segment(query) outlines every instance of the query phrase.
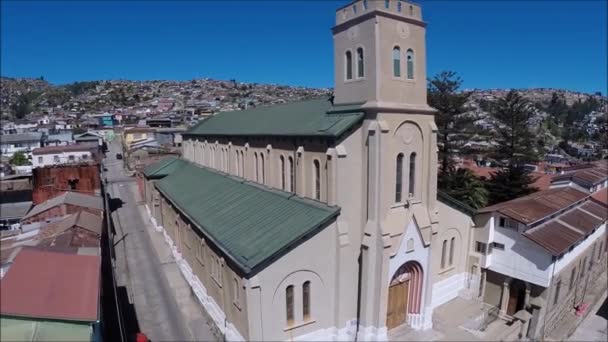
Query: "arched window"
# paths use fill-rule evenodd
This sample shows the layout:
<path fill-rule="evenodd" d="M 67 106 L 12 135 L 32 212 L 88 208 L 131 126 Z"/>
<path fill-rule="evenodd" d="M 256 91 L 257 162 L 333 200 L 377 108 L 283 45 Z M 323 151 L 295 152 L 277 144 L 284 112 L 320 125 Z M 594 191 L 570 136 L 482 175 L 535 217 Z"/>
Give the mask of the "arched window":
<path fill-rule="evenodd" d="M 285 165 L 285 161 L 283 156 L 280 156 L 280 163 L 281 181 L 281 186 L 284 191 L 286 188 L 286 182 Z"/>
<path fill-rule="evenodd" d="M 320 184 L 321 180 L 320 175 L 320 164 L 318 160 L 314 160 L 314 198 L 318 200 L 320 200 L 321 196 L 321 188 Z"/>
<path fill-rule="evenodd" d="M 416 154 L 414 151 L 410 156 L 410 160 L 409 179 L 409 193 L 412 197 L 415 193 L 415 188 L 416 168 Z"/>
<path fill-rule="evenodd" d="M 303 293 L 303 317 L 304 321 L 308 321 L 309 320 L 311 315 L 310 296 L 310 281 L 305 281 L 307 282 L 304 282 L 302 287 Z"/>
<path fill-rule="evenodd" d="M 393 48 L 392 60 L 393 58 L 393 76 L 396 77 L 401 77 L 400 66 L 400 48 L 397 46 Z"/>
<path fill-rule="evenodd" d="M 258 156 L 256 151 L 254 154 L 254 175 L 256 182 L 259 182 L 259 178 L 258 163 Z"/>
<path fill-rule="evenodd" d="M 398 203 L 402 202 L 402 194 L 403 164 L 403 157 L 404 157 L 402 153 L 401 153 L 397 156 L 396 161 L 396 173 L 395 186 L 396 184 L 395 193 L 395 202 Z"/>
<path fill-rule="evenodd" d="M 402 5 L 400 1 L 398 1 L 397 6 L 397 11 L 400 12 L 402 11 Z"/>
<path fill-rule="evenodd" d="M 241 156 L 241 176 L 244 177 L 245 177 L 245 165 L 244 152 L 242 151 L 240 152 Z"/>
<path fill-rule="evenodd" d="M 447 244 L 447 240 L 443 240 L 442 246 L 441 263 L 441 269 L 445 268 L 446 254 Z"/>
<path fill-rule="evenodd" d="M 264 154 L 262 153 L 260 153 L 261 169 L 261 173 L 260 178 L 261 176 L 261 183 L 264 184 L 265 184 L 265 161 Z"/>
<path fill-rule="evenodd" d="M 289 165 L 289 169 L 290 179 L 289 178 L 290 183 L 290 187 L 289 191 L 291 192 L 295 192 L 295 172 L 293 158 L 291 157 L 288 158 Z"/>
<path fill-rule="evenodd" d="M 363 9 L 366 10 L 367 10 L 368 7 L 367 0 L 364 0 L 363 3 Z"/>
<path fill-rule="evenodd" d="M 412 5 L 410 5 L 409 8 L 409 12 L 410 16 L 413 16 L 414 12 L 414 9 Z"/>
<path fill-rule="evenodd" d="M 289 326 L 293 325 L 294 321 L 294 287 L 293 285 L 289 285 L 286 289 L 286 315 L 287 325 Z"/>
<path fill-rule="evenodd" d="M 449 265 L 451 266 L 453 265 L 454 257 L 455 239 L 455 237 L 452 237 L 450 241 L 450 246 L 449 261 Z"/>
<path fill-rule="evenodd" d="M 390 0 L 385 0 L 385 8 L 388 8 L 386 9 L 390 8 Z"/>
<path fill-rule="evenodd" d="M 357 47 L 357 76 L 360 78 L 364 77 L 364 55 L 363 48 L 359 47 L 358 49 Z"/>
<path fill-rule="evenodd" d="M 412 49 L 408 49 L 406 53 L 407 71 L 407 78 L 410 79 L 414 79 L 414 53 Z"/>
<path fill-rule="evenodd" d="M 346 80 L 351 80 L 352 78 L 352 55 L 351 51 L 346 51 L 345 57 L 346 69 Z"/>

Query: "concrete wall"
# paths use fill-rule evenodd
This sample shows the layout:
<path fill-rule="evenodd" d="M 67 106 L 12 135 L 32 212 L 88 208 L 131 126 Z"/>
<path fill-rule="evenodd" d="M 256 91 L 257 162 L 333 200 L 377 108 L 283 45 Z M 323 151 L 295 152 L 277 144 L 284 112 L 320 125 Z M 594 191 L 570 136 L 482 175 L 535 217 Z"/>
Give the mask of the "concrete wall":
<path fill-rule="evenodd" d="M 248 338 L 249 321 L 247 315 L 247 304 L 245 290 L 246 279 L 240 276 L 232 265 L 218 252 L 217 247 L 205 239 L 202 233 L 163 198 L 160 200 L 161 206 L 162 227 L 168 236 L 167 242 L 171 244 L 179 265 L 195 293 L 220 330 L 229 335 L 231 331 L 233 336 L 227 336 L 228 340 L 236 339 L 240 340 Z M 151 203 L 147 203 L 149 208 Z"/>
<path fill-rule="evenodd" d="M 337 227 L 335 223 L 285 255 L 248 281 L 247 294 L 247 303 L 249 318 L 249 338 L 253 340 L 332 340 L 338 336 L 346 334 L 347 322 L 339 319 L 337 307 L 341 297 L 337 290 L 336 281 L 338 275 L 336 271 L 336 261 Z M 288 325 L 286 318 L 286 287 L 294 285 L 294 324 Z M 311 311 L 310 318 L 305 320 L 303 316 L 302 287 L 305 281 L 310 281 L 310 307 Z M 355 311 L 351 313 L 351 319 L 355 318 Z M 356 287 L 356 281 L 348 286 Z"/>
<path fill-rule="evenodd" d="M 184 143 L 184 157 L 192 162 L 269 186 L 287 191 L 293 192 L 301 196 L 316 199 L 313 166 L 316 159 L 320 164 L 320 201 L 327 202 L 328 198 L 327 150 L 329 145 L 325 139 L 317 138 L 297 138 L 293 139 L 283 138 L 248 138 L 234 137 L 230 139 L 217 139 L 210 137 L 199 137 L 195 139 L 187 139 Z M 295 190 L 290 188 L 291 180 L 289 165 L 289 157 L 294 161 Z M 281 155 L 285 161 L 285 188 L 283 186 L 280 162 Z"/>
<path fill-rule="evenodd" d="M 435 307 L 443 304 L 457 297 L 462 290 L 468 287 L 474 290 L 479 287 L 479 274 L 471 274 L 471 265 L 469 265 L 469 259 L 471 248 L 472 229 L 473 223 L 471 217 L 437 200 L 437 206 L 439 214 L 439 232 L 433 236 L 431 247 L 431 264 L 433 287 L 433 299 L 432 306 Z M 450 255 L 452 255 L 452 261 L 450 264 Z M 454 242 L 452 246 L 452 238 Z"/>

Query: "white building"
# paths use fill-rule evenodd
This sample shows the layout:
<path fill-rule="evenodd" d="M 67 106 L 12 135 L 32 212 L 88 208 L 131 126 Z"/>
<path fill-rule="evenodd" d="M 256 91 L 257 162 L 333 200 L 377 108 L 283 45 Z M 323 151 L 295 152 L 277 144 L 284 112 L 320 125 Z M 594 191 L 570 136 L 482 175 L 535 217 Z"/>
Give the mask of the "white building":
<path fill-rule="evenodd" d="M 96 152 L 98 148 L 96 144 L 74 144 L 76 145 L 58 146 L 48 146 L 36 149 L 32 152 L 33 156 L 32 160 L 34 168 L 60 164 L 73 163 L 77 163 L 93 161 L 96 159 Z"/>
<path fill-rule="evenodd" d="M 0 135 L 0 147 L 3 155 L 8 157 L 12 157 L 15 152 L 22 152 L 26 154 L 31 159 L 31 152 L 33 149 L 41 147 L 42 137 L 42 133 L 34 132 L 29 133 L 15 134 Z"/>

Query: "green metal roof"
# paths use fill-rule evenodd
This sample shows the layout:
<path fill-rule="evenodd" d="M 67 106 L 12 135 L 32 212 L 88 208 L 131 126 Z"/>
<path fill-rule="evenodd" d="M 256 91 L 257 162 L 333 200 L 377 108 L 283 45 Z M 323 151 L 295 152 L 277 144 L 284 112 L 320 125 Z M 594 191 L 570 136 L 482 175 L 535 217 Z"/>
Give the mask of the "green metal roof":
<path fill-rule="evenodd" d="M 252 275 L 267 266 L 273 258 L 281 256 L 324 228 L 340 211 L 340 207 L 331 207 L 319 202 L 302 198 L 290 193 L 272 189 L 243 179 L 226 175 L 209 169 L 187 163 L 176 171 L 156 183 L 157 188 L 199 228 L 208 240 L 212 241 L 224 254 L 238 266 L 245 275 Z"/>
<path fill-rule="evenodd" d="M 35 319 L 0 317 L 0 340 L 5 341 L 81 341 L 92 341 L 92 330 L 90 324 L 86 323 L 80 323 Z"/>
<path fill-rule="evenodd" d="M 143 171 L 144 175 L 148 178 L 161 178 L 166 176 L 170 174 L 181 167 L 186 161 L 177 157 L 167 157 L 153 164 L 147 166 Z"/>
<path fill-rule="evenodd" d="M 239 111 L 221 112 L 199 123 L 188 131 L 184 135 L 227 136 L 306 136 L 337 137 L 362 120 L 364 115 L 359 106 L 350 105 L 339 110 L 342 106 L 333 106 L 327 98 L 319 98 L 309 100 L 271 106 L 258 107 L 253 109 Z"/>

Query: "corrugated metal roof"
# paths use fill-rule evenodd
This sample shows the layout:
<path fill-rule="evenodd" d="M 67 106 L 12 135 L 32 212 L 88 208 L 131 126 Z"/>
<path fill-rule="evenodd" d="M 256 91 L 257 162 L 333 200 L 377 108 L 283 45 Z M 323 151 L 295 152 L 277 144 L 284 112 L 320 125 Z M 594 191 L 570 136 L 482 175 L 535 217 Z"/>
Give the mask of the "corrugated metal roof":
<path fill-rule="evenodd" d="M 93 322 L 98 320 L 99 302 L 100 268 L 100 257 L 96 256 L 69 254 L 53 252 L 28 248 L 23 248 L 16 257 L 11 267 L 0 283 L 0 314 L 12 316 L 54 319 Z"/>
<path fill-rule="evenodd" d="M 608 217 L 608 208 L 604 207 L 603 206 L 592 201 L 590 201 L 581 206 L 581 208 L 602 219 L 602 220 L 606 220 Z"/>
<path fill-rule="evenodd" d="M 597 228 L 602 224 L 602 220 L 594 217 L 583 211 L 578 209 L 575 209 L 559 216 L 559 220 L 577 229 L 582 231 L 586 234 L 590 233 Z"/>
<path fill-rule="evenodd" d="M 38 132 L 29 132 L 27 133 L 12 134 L 0 135 L 0 143 L 4 144 L 8 143 L 29 142 L 38 142 L 42 140 L 43 134 Z"/>
<path fill-rule="evenodd" d="M 601 190 L 596 192 L 592 195 L 592 199 L 596 202 L 604 206 L 604 207 L 608 207 L 608 187 L 606 187 Z"/>
<path fill-rule="evenodd" d="M 170 174 L 181 167 L 188 162 L 183 159 L 178 158 L 173 156 L 170 156 L 148 166 L 143 170 L 144 175 L 148 178 L 161 178 L 166 176 Z"/>
<path fill-rule="evenodd" d="M 186 135 L 223 136 L 320 136 L 335 137 L 340 135 L 348 129 L 362 120 L 364 115 L 360 108 L 348 108 L 351 112 L 339 111 L 340 106 L 333 106 L 327 98 L 319 98 L 310 100 L 257 108 L 239 111 L 221 112 L 199 123 L 183 134 Z M 332 111 L 336 113 L 326 113 Z"/>
<path fill-rule="evenodd" d="M 236 177 L 232 177 L 186 162 L 182 167 L 156 183 L 157 188 L 195 224 L 207 239 L 212 241 L 224 254 L 237 265 L 246 276 L 256 273 L 263 268 L 272 257 L 279 256 L 295 247 L 322 229 L 339 214 L 339 207 L 331 207 L 319 202 L 301 198 L 293 194 L 271 189 Z"/>
<path fill-rule="evenodd" d="M 580 185 L 584 186 L 588 186 L 597 184 L 602 182 L 608 179 L 608 162 L 602 161 L 592 163 L 581 166 L 582 168 L 576 170 L 565 174 L 554 177 L 552 181 L 553 182 L 564 180 L 570 180 Z"/>
<path fill-rule="evenodd" d="M 96 209 L 103 210 L 103 202 L 101 197 L 99 196 L 90 195 L 81 193 L 68 191 L 58 196 L 52 198 L 40 204 L 35 206 L 24 218 L 28 218 L 43 212 L 61 204 L 70 204 L 78 206 Z"/>
<path fill-rule="evenodd" d="M 55 236 L 73 227 L 80 227 L 98 235 L 101 235 L 102 225 L 102 218 L 96 215 L 83 211 L 77 212 L 79 213 L 69 215 L 60 221 L 49 224 L 40 231 L 36 239 L 43 240 Z"/>
<path fill-rule="evenodd" d="M 537 221 L 560 211 L 588 197 L 590 194 L 568 187 L 563 187 L 539 191 L 530 195 L 480 209 L 478 213 L 497 211 L 525 224 L 529 224 Z"/>
<path fill-rule="evenodd" d="M 98 148 L 98 145 L 94 143 L 86 143 L 84 144 L 80 144 L 52 146 L 47 146 L 33 149 L 32 154 L 35 155 L 48 154 L 66 152 L 71 152 L 88 151 L 93 150 Z"/>
<path fill-rule="evenodd" d="M 91 337 L 92 329 L 89 323 L 80 323 L 45 320 L 0 317 L 0 340 L 6 341 L 41 342 L 54 341 L 62 341 L 67 342 L 72 341 L 77 342 L 90 341 Z"/>
<path fill-rule="evenodd" d="M 4 219 L 13 218 L 21 218 L 25 216 L 32 206 L 32 201 L 25 201 L 27 202 L 5 203 L 0 203 L 0 218 Z"/>
<path fill-rule="evenodd" d="M 557 256 L 565 252 L 572 246 L 582 239 L 585 235 L 562 224 L 556 221 L 552 221 L 547 224 L 526 231 L 523 235 L 545 248 L 554 255 Z"/>

